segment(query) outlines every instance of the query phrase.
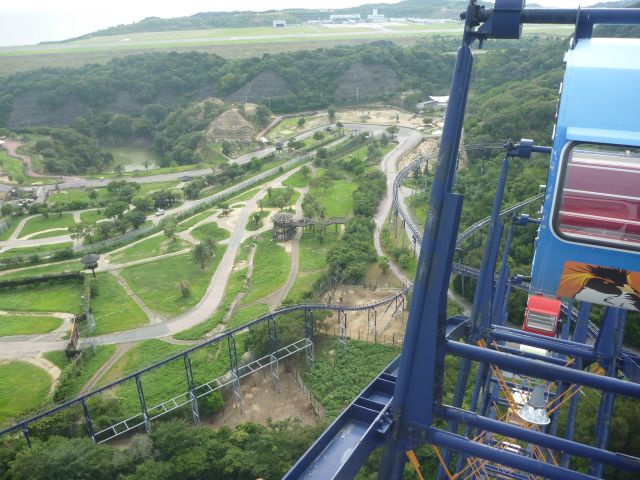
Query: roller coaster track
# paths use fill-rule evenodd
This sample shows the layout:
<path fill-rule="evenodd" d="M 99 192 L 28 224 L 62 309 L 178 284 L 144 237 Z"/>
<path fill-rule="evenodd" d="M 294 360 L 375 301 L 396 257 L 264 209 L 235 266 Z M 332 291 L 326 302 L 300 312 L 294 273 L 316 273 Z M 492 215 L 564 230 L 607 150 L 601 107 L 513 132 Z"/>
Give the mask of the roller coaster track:
<path fill-rule="evenodd" d="M 410 214 L 403 209 L 399 197 L 399 190 L 405 180 L 426 161 L 433 159 L 426 156 L 420 156 L 416 160 L 399 171 L 393 183 L 393 200 L 392 207 L 402 218 L 406 226 L 411 233 L 415 242 L 420 246 L 422 241 L 422 235 L 420 230 L 413 220 Z M 490 223 L 492 217 L 485 217 L 470 226 L 458 235 L 456 245 L 461 245 L 477 232 Z M 544 194 L 538 194 L 506 208 L 500 212 L 500 216 L 509 217 L 532 204 L 543 199 Z M 479 277 L 479 269 L 457 262 L 453 262 L 452 272 L 459 275 L 475 278 Z M 562 310 L 565 315 L 569 314 L 571 308 L 571 320 L 577 319 L 578 309 L 563 301 Z M 587 328 L 590 339 L 595 339 L 600 329 L 590 320 Z M 519 290 L 529 291 L 529 282 L 515 282 L 510 285 Z"/>

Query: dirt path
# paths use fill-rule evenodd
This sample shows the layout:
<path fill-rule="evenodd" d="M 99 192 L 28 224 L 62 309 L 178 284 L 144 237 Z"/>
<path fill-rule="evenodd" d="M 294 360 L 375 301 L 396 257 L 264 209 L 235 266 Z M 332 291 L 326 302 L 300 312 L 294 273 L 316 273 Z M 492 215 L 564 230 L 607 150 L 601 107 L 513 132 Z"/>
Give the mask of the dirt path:
<path fill-rule="evenodd" d="M 117 345 L 114 353 L 96 372 L 93 376 L 82 389 L 79 394 L 80 395 L 86 394 L 93 389 L 104 375 L 135 343 L 123 343 Z"/>
<path fill-rule="evenodd" d="M 288 278 L 285 283 L 281 288 L 269 295 L 253 303 L 266 303 L 271 311 L 278 308 L 289 293 L 297 278 L 299 269 L 299 262 L 300 240 L 303 233 L 303 229 L 297 229 L 294 237 L 291 241 L 291 266 Z M 295 205 L 295 214 L 302 214 L 302 202 L 309 187 L 302 189 L 297 189 L 300 193 Z"/>
<path fill-rule="evenodd" d="M 34 357 L 25 359 L 25 361 L 45 371 L 51 378 L 52 382 L 49 393 L 50 395 L 54 392 L 58 379 L 61 374 L 61 369 L 50 361 L 43 357 Z"/>
<path fill-rule="evenodd" d="M 141 299 L 130 287 L 124 278 L 120 275 L 119 271 L 113 271 L 109 272 L 116 280 L 125 291 L 130 298 L 142 309 L 151 324 L 160 323 L 167 319 L 156 312 L 155 312 L 148 307 Z"/>
<path fill-rule="evenodd" d="M 25 165 L 25 172 L 27 176 L 35 178 L 51 178 L 52 176 L 38 173 L 33 170 L 32 161 L 32 157 L 18 153 L 17 150 L 23 144 L 15 140 L 6 138 L 2 146 L 5 148 L 10 156 L 17 158 L 23 161 Z M 63 181 L 78 181 L 79 177 L 67 176 L 62 176 L 56 175 L 56 177 Z"/>

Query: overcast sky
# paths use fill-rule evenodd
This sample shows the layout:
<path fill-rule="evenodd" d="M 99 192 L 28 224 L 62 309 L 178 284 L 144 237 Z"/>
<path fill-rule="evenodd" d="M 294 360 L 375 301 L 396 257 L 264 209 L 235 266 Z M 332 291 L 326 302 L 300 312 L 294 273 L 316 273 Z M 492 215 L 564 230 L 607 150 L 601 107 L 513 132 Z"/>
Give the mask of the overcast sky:
<path fill-rule="evenodd" d="M 233 10 L 261 10 L 291 8 L 340 8 L 364 4 L 366 0 L 183 0 L 176 1 L 146 0 L 0 0 L 0 46 L 33 44 L 43 41 L 63 40 L 115 25 L 131 23 L 152 16 L 162 17 L 166 18 L 191 15 L 199 12 Z M 588 6 L 596 2 L 592 1 L 564 0 L 536 0 L 538 4 L 547 6 L 566 7 Z M 387 3 L 397 3 L 392 0 Z"/>

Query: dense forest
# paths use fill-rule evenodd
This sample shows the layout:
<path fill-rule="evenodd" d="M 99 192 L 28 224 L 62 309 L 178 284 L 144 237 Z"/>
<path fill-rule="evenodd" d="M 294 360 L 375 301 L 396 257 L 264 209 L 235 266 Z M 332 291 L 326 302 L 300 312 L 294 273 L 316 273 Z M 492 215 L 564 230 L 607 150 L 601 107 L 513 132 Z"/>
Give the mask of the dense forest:
<path fill-rule="evenodd" d="M 71 40 L 95 37 L 146 32 L 224 28 L 254 27 L 271 26 L 273 20 L 284 19 L 289 23 L 300 23 L 316 20 L 328 20 L 330 14 L 360 14 L 363 19 L 376 8 L 386 16 L 391 18 L 406 17 L 459 19 L 459 13 L 466 9 L 466 1 L 462 0 L 449 1 L 443 0 L 405 0 L 394 4 L 380 3 L 364 4 L 356 7 L 337 9 L 297 9 L 271 10 L 263 12 L 242 11 L 226 12 L 203 12 L 191 16 L 167 19 L 155 17 L 147 18 L 135 23 L 126 25 L 120 25 L 91 33 Z"/>
<path fill-rule="evenodd" d="M 259 126 L 267 122 L 271 112 L 291 112 L 370 101 L 401 102 L 401 91 L 414 91 L 407 104 L 411 107 L 426 95 L 447 92 L 453 58 L 442 53 L 453 46 L 451 40 L 437 40 L 410 48 L 402 48 L 390 42 L 379 42 L 370 45 L 294 52 L 248 59 L 228 61 L 215 55 L 199 53 L 152 53 L 115 59 L 104 65 L 90 64 L 80 68 L 42 69 L 12 75 L 0 82 L 0 128 L 52 136 L 51 142 L 40 142 L 32 152 L 41 155 L 48 171 L 55 173 L 89 173 L 102 170 L 109 160 L 99 155 L 97 145 L 141 143 L 152 146 L 162 159 L 162 164 L 193 164 L 204 160 L 199 152 L 209 124 L 234 102 L 243 103 L 247 101 L 260 104 L 251 120 Z"/>

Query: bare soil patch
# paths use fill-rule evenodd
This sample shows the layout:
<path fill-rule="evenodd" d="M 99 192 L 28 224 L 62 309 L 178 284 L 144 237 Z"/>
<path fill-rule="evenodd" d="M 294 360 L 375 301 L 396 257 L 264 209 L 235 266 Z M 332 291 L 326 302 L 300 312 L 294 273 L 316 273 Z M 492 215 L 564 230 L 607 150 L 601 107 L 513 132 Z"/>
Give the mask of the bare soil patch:
<path fill-rule="evenodd" d="M 347 332 L 349 337 L 371 342 L 377 341 L 379 342 L 399 344 L 404 335 L 408 311 L 399 311 L 395 317 L 391 317 L 395 309 L 395 301 L 389 308 L 385 305 L 376 308 L 377 326 L 377 333 L 374 329 L 373 317 L 369 318 L 368 310 L 347 312 Z M 396 289 L 379 288 L 375 290 L 366 289 L 361 286 L 348 285 L 340 288 L 335 292 L 333 303 L 341 303 L 347 305 L 364 305 L 391 295 L 397 291 Z M 334 334 L 338 319 L 337 313 L 333 313 L 325 319 L 324 323 L 327 333 Z M 324 332 L 325 328 L 321 327 L 319 331 Z"/>
<path fill-rule="evenodd" d="M 211 123 L 207 131 L 207 137 L 213 140 L 226 139 L 244 141 L 251 141 L 256 133 L 255 127 L 248 121 L 235 109 L 231 109 L 224 112 Z"/>
<path fill-rule="evenodd" d="M 206 425 L 217 428 L 224 426 L 232 427 L 247 422 L 266 424 L 268 419 L 275 421 L 291 418 L 298 418 L 305 425 L 315 424 L 318 420 L 314 413 L 308 398 L 305 397 L 291 373 L 285 372 L 285 367 L 280 366 L 280 392 L 273 389 L 271 371 L 266 368 L 241 381 L 242 401 L 242 412 L 233 402 L 232 397 L 226 398 L 224 409 L 213 418 L 205 421 Z"/>

